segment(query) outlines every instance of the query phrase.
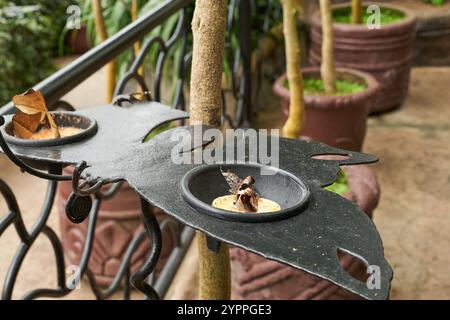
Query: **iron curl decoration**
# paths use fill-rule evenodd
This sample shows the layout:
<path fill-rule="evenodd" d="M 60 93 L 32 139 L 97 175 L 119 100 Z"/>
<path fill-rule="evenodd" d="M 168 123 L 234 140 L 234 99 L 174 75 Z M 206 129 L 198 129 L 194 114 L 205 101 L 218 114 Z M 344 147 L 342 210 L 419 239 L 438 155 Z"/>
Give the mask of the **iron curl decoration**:
<path fill-rule="evenodd" d="M 121 105 L 125 102 L 132 104 L 140 101 L 142 100 L 137 98 L 140 97 L 144 97 L 146 101 L 152 101 L 153 99 L 151 93 L 152 92 L 146 91 L 142 92 L 138 92 L 129 94 L 125 94 L 119 95 L 114 97 L 112 104 L 118 106 L 123 106 Z"/>
<path fill-rule="evenodd" d="M 72 184 L 72 188 L 74 193 L 79 196 L 88 196 L 95 193 L 99 192 L 100 188 L 105 184 L 106 184 L 104 180 L 99 178 L 94 178 L 93 180 L 90 176 L 85 177 L 85 181 L 81 183 L 80 182 L 82 172 L 88 167 L 86 161 L 82 161 L 78 164 L 77 164 L 73 173 Z"/>
<path fill-rule="evenodd" d="M 151 243 L 152 243 L 150 255 L 143 265 L 136 273 L 131 276 L 131 282 L 133 286 L 145 294 L 148 299 L 157 300 L 161 299 L 153 287 L 145 281 L 155 268 L 161 252 L 162 244 L 162 239 L 161 230 L 155 216 L 149 208 L 148 201 L 147 203 L 143 198 L 141 202 L 142 215 L 145 227 L 151 239 Z"/>
<path fill-rule="evenodd" d="M 161 101 L 161 92 L 164 74 L 163 70 L 169 54 L 176 44 L 180 43 L 180 58 L 175 62 L 177 71 L 177 84 L 173 95 L 174 97 L 172 105 L 175 109 L 185 110 L 185 99 L 183 91 L 183 86 L 186 76 L 186 65 L 187 37 L 189 25 L 187 18 L 187 9 L 185 8 L 176 13 L 178 16 L 178 21 L 167 42 L 160 36 L 152 36 L 145 40 L 137 56 L 131 61 L 129 70 L 124 74 L 117 84 L 114 95 L 118 96 L 124 93 L 130 81 L 135 80 L 143 92 L 151 92 L 153 96 L 145 98 L 149 101 Z M 154 78 L 152 86 L 153 90 L 149 91 L 150 84 L 147 84 L 146 80 L 139 72 L 140 67 L 144 65 L 145 58 L 155 46 L 157 46 L 157 59 L 154 74 Z"/>

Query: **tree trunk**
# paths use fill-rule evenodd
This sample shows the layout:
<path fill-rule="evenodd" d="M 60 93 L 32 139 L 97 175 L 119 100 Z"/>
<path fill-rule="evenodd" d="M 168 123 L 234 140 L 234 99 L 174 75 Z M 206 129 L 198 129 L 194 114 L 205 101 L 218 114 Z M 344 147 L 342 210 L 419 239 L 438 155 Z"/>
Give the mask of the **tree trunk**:
<path fill-rule="evenodd" d="M 201 124 L 219 127 L 221 122 L 221 86 L 225 40 L 227 9 L 227 0 L 196 0 L 195 10 L 192 23 L 193 39 L 193 50 L 190 92 L 190 124 Z M 199 255 L 199 298 L 206 300 L 225 300 L 230 299 L 231 291 L 230 263 L 228 246 L 221 242 L 219 253 L 213 253 L 206 247 L 206 236 L 199 232 L 197 236 Z"/>
<path fill-rule="evenodd" d="M 335 94 L 336 90 L 336 84 L 335 86 L 336 78 L 335 62 L 334 53 L 334 36 L 332 15 L 331 6 L 331 0 L 320 0 L 320 7 L 322 27 L 322 58 L 321 73 L 322 79 L 324 83 L 325 89 L 326 94 L 331 95 Z"/>
<path fill-rule="evenodd" d="M 299 0 L 280 0 L 283 7 L 283 29 L 285 41 L 285 48 L 287 71 L 287 76 L 289 84 L 290 96 L 290 101 L 289 116 L 282 130 L 283 136 L 294 139 L 299 137 L 304 123 L 304 107 L 303 84 L 303 80 L 301 70 L 301 56 L 297 25 L 297 16 L 299 12 Z"/>
<path fill-rule="evenodd" d="M 362 22 L 362 0 L 352 0 L 352 24 L 361 24 Z"/>
<path fill-rule="evenodd" d="M 108 37 L 104 22 L 102 5 L 101 4 L 101 0 L 92 0 L 92 6 L 94 17 L 95 22 L 96 32 L 101 42 L 106 41 Z M 116 83 L 115 78 L 115 64 L 114 59 L 105 66 L 107 74 L 106 93 L 108 104 L 112 101 Z"/>

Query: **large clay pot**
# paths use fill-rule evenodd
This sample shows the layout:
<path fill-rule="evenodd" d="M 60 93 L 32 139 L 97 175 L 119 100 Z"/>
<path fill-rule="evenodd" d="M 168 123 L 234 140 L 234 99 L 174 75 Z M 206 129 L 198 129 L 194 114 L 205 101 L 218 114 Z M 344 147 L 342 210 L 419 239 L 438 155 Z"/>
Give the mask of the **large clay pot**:
<path fill-rule="evenodd" d="M 140 196 L 125 182 L 122 187 L 114 197 L 108 200 L 104 200 L 101 205 L 98 216 L 93 247 L 88 266 L 94 274 L 99 285 L 107 286 L 111 283 L 118 270 L 124 254 L 134 235 L 141 232 L 144 228 L 142 222 Z M 72 188 L 71 181 L 60 183 L 58 187 L 57 206 L 60 218 L 61 238 L 67 265 L 79 265 L 86 237 L 88 218 L 81 225 L 70 222 L 65 213 L 65 207 Z M 131 271 L 135 272 L 142 266 L 150 251 L 150 242 L 146 239 L 135 252 L 131 260 Z M 160 259 L 156 271 L 158 271 L 170 253 L 174 245 L 173 238 L 168 231 L 163 233 L 163 245 Z M 167 217 L 164 212 L 157 208 L 152 209 L 159 222 Z M 73 174 L 73 169 L 69 167 L 64 169 L 64 174 Z"/>
<path fill-rule="evenodd" d="M 302 135 L 310 138 L 313 140 L 320 141 L 332 146 L 348 150 L 361 151 L 365 136 L 367 125 L 367 118 L 369 111 L 369 103 L 376 97 L 379 87 L 375 78 L 369 74 L 348 69 L 337 69 L 337 75 L 338 79 L 346 79 L 366 84 L 366 89 L 360 93 L 348 96 L 305 96 L 306 120 Z M 290 97 L 290 92 L 284 85 L 286 79 L 286 75 L 282 75 L 275 83 L 273 89 L 274 93 L 280 97 L 283 111 L 287 116 L 289 111 Z M 302 73 L 304 78 L 320 78 L 320 68 L 303 68 Z"/>
<path fill-rule="evenodd" d="M 416 18 L 412 12 L 401 7 L 389 4 L 379 3 L 380 7 L 390 8 L 405 13 L 405 18 L 399 22 L 383 25 L 381 29 L 369 29 L 366 25 L 334 24 L 334 48 L 337 67 L 348 68 L 369 72 L 376 77 L 381 86 L 380 93 L 370 106 L 370 113 L 377 113 L 391 110 L 400 106 L 408 92 L 410 73 L 413 56 L 414 43 L 416 31 Z M 315 11 L 311 19 L 311 44 L 309 60 L 312 65 L 318 66 L 321 62 L 322 31 L 320 15 L 320 11 Z M 348 7 L 348 4 L 333 6 L 333 10 Z"/>
<path fill-rule="evenodd" d="M 283 264 L 269 260 L 234 246 L 231 250 L 233 298 L 257 300 L 268 299 L 289 299 L 314 300 L 337 299 L 360 299 L 360 298 L 329 282 Z M 351 193 L 344 196 L 350 200 L 354 201 L 371 217 L 373 211 L 378 204 L 380 192 L 375 173 L 367 166 L 353 166 L 344 168 L 348 176 Z M 340 254 L 339 258 L 340 264 L 349 274 L 362 281 L 367 277 L 367 267 L 359 260 L 349 254 Z"/>

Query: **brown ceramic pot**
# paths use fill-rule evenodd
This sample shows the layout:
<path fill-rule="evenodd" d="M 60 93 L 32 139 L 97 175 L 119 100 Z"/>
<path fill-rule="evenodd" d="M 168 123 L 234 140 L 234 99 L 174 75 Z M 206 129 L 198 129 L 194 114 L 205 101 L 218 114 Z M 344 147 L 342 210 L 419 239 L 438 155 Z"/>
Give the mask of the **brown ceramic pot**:
<path fill-rule="evenodd" d="M 277 262 L 272 261 L 235 247 L 231 249 L 233 298 L 257 300 L 268 299 L 299 299 L 304 300 L 347 299 L 360 299 L 359 297 L 329 282 Z M 344 195 L 348 199 L 354 201 L 371 217 L 374 210 L 378 204 L 380 192 L 375 173 L 367 166 L 351 166 L 344 169 L 348 176 L 351 193 Z M 356 278 L 362 281 L 366 278 L 366 266 L 359 260 L 347 254 L 339 257 L 340 263 L 344 269 Z"/>
<path fill-rule="evenodd" d="M 104 200 L 101 205 L 98 216 L 93 247 L 88 266 L 94 274 L 97 281 L 100 285 L 106 286 L 111 283 L 118 270 L 124 254 L 134 235 L 144 229 L 141 217 L 141 211 L 140 198 L 137 194 L 128 184 L 125 183 L 114 197 L 108 200 Z M 74 224 L 67 219 L 65 209 L 68 197 L 72 189 L 71 181 L 60 183 L 58 187 L 57 206 L 60 218 L 61 238 L 67 265 L 78 265 L 80 260 L 86 237 L 88 218 L 82 224 Z M 150 251 L 150 242 L 146 239 L 133 254 L 131 261 L 131 271 L 135 272 L 142 266 Z M 174 244 L 167 228 L 167 232 L 163 233 L 163 245 L 160 261 L 156 269 L 158 271 L 170 253 Z M 153 211 L 159 222 L 167 217 L 159 208 L 153 208 Z M 64 174 L 71 175 L 74 170 L 70 167 L 64 169 Z"/>
<path fill-rule="evenodd" d="M 306 120 L 302 135 L 310 138 L 314 140 L 323 142 L 331 146 L 348 150 L 359 151 L 361 150 L 365 136 L 367 124 L 367 118 L 369 111 L 369 103 L 376 95 L 379 87 L 375 78 L 367 73 L 357 71 L 348 69 L 338 69 L 337 72 L 338 79 L 345 79 L 363 83 L 367 86 L 365 90 L 359 93 L 348 96 L 305 96 Z M 280 97 L 283 111 L 287 116 L 289 111 L 290 97 L 290 92 L 284 85 L 286 79 L 286 75 L 282 75 L 275 83 L 273 87 L 274 93 Z M 320 68 L 313 67 L 302 69 L 303 78 L 320 78 Z"/>
<path fill-rule="evenodd" d="M 406 96 L 408 91 L 416 28 L 416 18 L 412 12 L 401 7 L 388 4 L 380 3 L 381 7 L 390 8 L 405 13 L 405 18 L 397 23 L 383 25 L 381 29 L 369 29 L 366 25 L 334 24 L 334 48 L 337 67 L 348 68 L 369 72 L 377 78 L 381 87 L 380 93 L 370 106 L 370 113 L 377 113 L 387 111 L 400 106 Z M 309 60 L 312 65 L 318 66 L 321 62 L 322 31 L 319 11 L 315 11 L 311 19 L 311 44 Z M 333 9 L 348 7 L 348 4 L 334 5 Z"/>

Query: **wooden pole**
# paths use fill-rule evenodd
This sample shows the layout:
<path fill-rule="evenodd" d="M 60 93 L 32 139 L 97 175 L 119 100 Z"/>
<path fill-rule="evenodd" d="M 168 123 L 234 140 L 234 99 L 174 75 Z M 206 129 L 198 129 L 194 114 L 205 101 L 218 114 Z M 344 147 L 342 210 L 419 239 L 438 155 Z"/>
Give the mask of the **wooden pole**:
<path fill-rule="evenodd" d="M 106 29 L 104 22 L 102 5 L 101 4 L 101 0 L 92 0 L 92 6 L 94 17 L 95 22 L 96 32 L 101 42 L 106 41 L 108 37 Z M 106 86 L 106 90 L 107 102 L 109 103 L 112 101 L 116 83 L 115 76 L 115 64 L 114 60 L 105 65 L 107 79 Z"/>
<path fill-rule="evenodd" d="M 201 124 L 220 127 L 221 113 L 221 84 L 225 41 L 227 8 L 227 0 L 196 0 L 195 10 L 192 22 L 193 42 L 193 50 L 190 93 L 190 123 L 194 125 Z M 222 243 L 218 253 L 211 252 L 206 245 L 206 236 L 198 232 L 197 237 L 199 256 L 199 298 L 205 300 L 225 300 L 230 299 L 231 291 L 230 263 L 228 246 Z"/>
<path fill-rule="evenodd" d="M 298 0 L 280 0 L 283 7 L 283 29 L 285 41 L 285 48 L 287 71 L 287 76 L 289 84 L 290 96 L 290 101 L 289 116 L 285 124 L 282 129 L 282 136 L 290 138 L 298 138 L 303 127 L 305 119 L 304 112 L 303 78 L 301 71 L 301 53 L 297 25 L 297 17 L 299 13 L 299 4 Z"/>
<path fill-rule="evenodd" d="M 361 24 L 362 22 L 362 0 L 352 0 L 352 24 Z"/>
<path fill-rule="evenodd" d="M 330 95 L 334 95 L 336 91 L 336 74 L 334 52 L 334 36 L 332 15 L 331 6 L 331 0 L 320 0 L 320 7 L 322 27 L 322 56 L 321 73 L 322 79 L 324 83 L 325 89 L 326 94 Z"/>

